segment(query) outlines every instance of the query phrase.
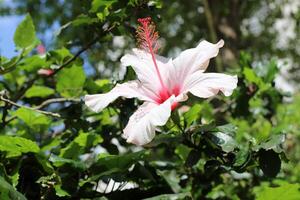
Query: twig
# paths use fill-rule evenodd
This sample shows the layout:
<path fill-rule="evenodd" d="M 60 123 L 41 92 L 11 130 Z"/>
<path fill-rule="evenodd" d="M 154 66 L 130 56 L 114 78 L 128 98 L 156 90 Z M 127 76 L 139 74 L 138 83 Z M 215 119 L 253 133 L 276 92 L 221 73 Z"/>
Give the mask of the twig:
<path fill-rule="evenodd" d="M 25 93 L 34 83 L 38 78 L 37 74 L 36 76 L 35 74 L 34 78 L 29 81 L 28 82 L 25 86 L 20 89 L 18 93 L 17 91 L 16 94 L 13 99 L 13 101 L 16 101 L 22 97 Z M 7 123 L 13 120 L 13 118 L 10 118 L 8 122 L 6 122 L 6 118 L 8 113 L 8 111 L 11 107 L 14 104 L 10 104 L 6 102 L 4 107 L 3 110 L 2 119 L 2 123 L 0 124 L 2 128 L 6 126 Z M 3 94 L 0 94 L 1 98 L 3 97 Z"/>
<path fill-rule="evenodd" d="M 100 37 L 99 36 L 97 37 L 86 45 L 86 46 L 81 49 L 72 57 L 64 63 L 58 68 L 50 75 L 48 76 L 53 76 L 65 67 L 74 61 L 84 52 L 88 49 L 99 40 Z"/>
<path fill-rule="evenodd" d="M 7 121 L 6 119 L 5 123 L 8 124 L 12 121 L 17 118 L 17 116 L 14 116 L 10 117 Z"/>
<path fill-rule="evenodd" d="M 82 101 L 80 99 L 72 98 L 56 98 L 52 99 L 49 99 L 43 102 L 39 105 L 33 108 L 36 109 L 41 109 L 45 107 L 50 104 L 55 103 L 70 102 L 78 102 Z"/>
<path fill-rule="evenodd" d="M 43 114 L 58 118 L 61 118 L 61 115 L 57 113 L 50 112 L 41 110 L 38 110 L 38 109 L 23 105 L 18 104 L 10 100 L 5 98 L 1 95 L 0 98 L 0 100 L 7 103 L 17 107 L 29 109 Z"/>

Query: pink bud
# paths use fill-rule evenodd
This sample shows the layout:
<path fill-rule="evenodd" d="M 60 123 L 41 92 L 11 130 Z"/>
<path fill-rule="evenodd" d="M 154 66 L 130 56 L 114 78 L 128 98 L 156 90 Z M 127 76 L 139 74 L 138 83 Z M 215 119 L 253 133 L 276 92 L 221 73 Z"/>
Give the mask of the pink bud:
<path fill-rule="evenodd" d="M 38 71 L 39 76 L 40 75 L 49 76 L 53 74 L 54 72 L 54 70 L 50 69 L 41 69 L 39 70 Z"/>
<path fill-rule="evenodd" d="M 43 55 L 41 54 L 45 54 L 46 50 L 44 45 L 43 44 L 39 44 L 41 45 L 38 45 L 36 49 L 37 49 L 38 54 Z"/>

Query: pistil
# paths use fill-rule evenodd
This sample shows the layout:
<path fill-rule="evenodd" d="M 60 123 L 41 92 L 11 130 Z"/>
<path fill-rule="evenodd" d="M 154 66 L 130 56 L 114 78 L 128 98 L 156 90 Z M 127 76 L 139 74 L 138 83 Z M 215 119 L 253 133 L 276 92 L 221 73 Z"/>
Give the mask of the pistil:
<path fill-rule="evenodd" d="M 137 35 L 138 41 L 140 48 L 141 48 L 147 51 L 151 54 L 151 56 L 155 69 L 157 75 L 162 89 L 163 90 L 159 92 L 162 94 L 161 98 L 165 99 L 167 94 L 169 96 L 167 87 L 166 87 L 164 83 L 155 58 L 155 54 L 158 49 L 158 42 L 157 42 L 159 35 L 158 37 L 158 32 L 155 31 L 155 26 L 151 21 L 151 17 L 146 17 L 148 18 L 144 18 L 138 19 L 138 21 L 141 25 L 137 28 Z"/>

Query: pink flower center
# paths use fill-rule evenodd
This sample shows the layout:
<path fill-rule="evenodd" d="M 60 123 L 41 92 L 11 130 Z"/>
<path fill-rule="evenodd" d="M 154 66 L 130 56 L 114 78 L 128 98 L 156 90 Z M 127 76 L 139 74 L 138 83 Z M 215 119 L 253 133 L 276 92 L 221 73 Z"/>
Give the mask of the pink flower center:
<path fill-rule="evenodd" d="M 170 91 L 163 89 L 159 92 L 159 100 L 158 98 L 156 102 L 159 104 L 162 104 L 163 103 L 173 95 L 176 97 L 177 96 L 180 94 L 180 88 L 181 90 L 180 86 L 177 85 Z M 171 109 L 173 110 L 179 105 L 178 102 L 173 102 L 172 105 Z"/>

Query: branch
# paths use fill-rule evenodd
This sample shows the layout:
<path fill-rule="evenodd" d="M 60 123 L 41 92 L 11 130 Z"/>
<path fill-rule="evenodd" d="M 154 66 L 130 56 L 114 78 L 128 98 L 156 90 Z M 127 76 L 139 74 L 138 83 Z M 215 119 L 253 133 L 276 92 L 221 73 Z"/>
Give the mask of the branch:
<path fill-rule="evenodd" d="M 53 76 L 65 67 L 74 61 L 84 52 L 88 49 L 99 40 L 100 37 L 99 36 L 97 37 L 93 40 L 90 42 L 76 53 L 76 54 L 64 63 L 58 68 L 50 75 L 47 77 L 52 76 Z"/>
<path fill-rule="evenodd" d="M 7 103 L 17 107 L 29 109 L 43 114 L 58 118 L 61 118 L 61 115 L 57 113 L 49 112 L 41 110 L 27 106 L 21 105 L 14 102 L 8 99 L 7 99 L 1 95 L 0 98 L 0 100 Z"/>
<path fill-rule="evenodd" d="M 22 97 L 25 93 L 34 83 L 38 78 L 37 74 L 36 76 L 35 74 L 34 78 L 29 81 L 28 82 L 25 86 L 20 89 L 18 93 L 17 91 L 14 97 L 13 100 L 14 101 L 16 101 Z M 6 122 L 6 118 L 8 113 L 8 111 L 11 107 L 14 104 L 8 104 L 10 103 L 6 102 L 4 107 L 3 109 L 2 120 L 1 127 L 5 127 L 6 124 L 12 120 L 12 118 L 10 118 L 8 122 Z M 2 100 L 3 96 L 3 94 L 0 94 L 1 98 L 0 100 Z"/>
<path fill-rule="evenodd" d="M 82 101 L 80 99 L 72 98 L 57 98 L 53 99 L 49 99 L 43 102 L 39 105 L 33 108 L 36 109 L 41 109 L 50 104 L 54 103 L 69 102 L 78 102 Z"/>

